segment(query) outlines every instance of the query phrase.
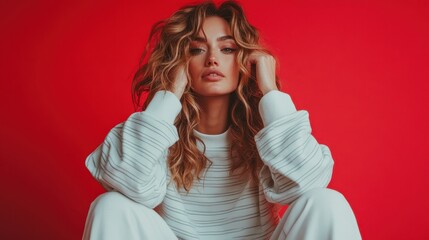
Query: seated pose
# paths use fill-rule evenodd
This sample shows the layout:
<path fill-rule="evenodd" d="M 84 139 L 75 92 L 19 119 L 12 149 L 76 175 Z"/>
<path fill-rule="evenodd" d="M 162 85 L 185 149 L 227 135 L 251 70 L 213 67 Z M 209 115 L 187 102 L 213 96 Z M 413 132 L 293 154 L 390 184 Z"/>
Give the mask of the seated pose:
<path fill-rule="evenodd" d="M 132 114 L 108 133 L 104 141 L 86 160 L 86 165 L 93 176 L 107 191 L 94 200 L 90 207 L 83 235 L 84 239 L 291 239 L 329 239 L 352 240 L 361 238 L 354 214 L 343 195 L 326 187 L 331 180 L 333 161 L 329 147 L 318 143 L 312 135 L 308 112 L 304 110 L 297 111 L 289 95 L 280 91 L 276 73 L 276 62 L 274 57 L 259 44 L 258 32 L 247 20 L 240 5 L 230 0 L 218 5 L 208 2 L 181 8 L 169 18 L 154 25 L 140 66 L 133 80 L 133 102 L 143 110 Z M 278 211 L 280 205 L 288 205 L 287 211 L 280 218 Z"/>

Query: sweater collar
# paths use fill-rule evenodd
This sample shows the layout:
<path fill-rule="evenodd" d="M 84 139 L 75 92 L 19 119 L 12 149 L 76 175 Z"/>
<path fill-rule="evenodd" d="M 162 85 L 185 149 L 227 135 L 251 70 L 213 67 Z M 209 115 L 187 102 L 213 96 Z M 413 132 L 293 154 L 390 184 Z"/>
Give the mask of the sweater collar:
<path fill-rule="evenodd" d="M 229 131 L 230 133 L 230 128 L 228 128 L 224 133 L 218 134 L 206 134 L 199 132 L 198 131 L 194 129 L 193 131 L 195 136 L 199 137 L 204 143 L 207 149 L 215 147 L 226 147 L 230 145 L 230 136 Z M 200 146 L 201 142 L 197 141 L 197 145 L 201 148 L 203 146 Z"/>

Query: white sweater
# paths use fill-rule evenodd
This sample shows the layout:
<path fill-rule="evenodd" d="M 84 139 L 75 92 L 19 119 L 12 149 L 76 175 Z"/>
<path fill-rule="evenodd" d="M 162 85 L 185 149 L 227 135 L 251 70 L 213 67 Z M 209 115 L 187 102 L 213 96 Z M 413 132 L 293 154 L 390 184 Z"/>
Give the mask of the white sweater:
<path fill-rule="evenodd" d="M 212 165 L 208 168 L 200 182 L 195 180 L 193 187 L 188 193 L 182 189 L 177 189 L 171 181 L 166 159 L 168 150 L 179 138 L 177 130 L 173 123 L 181 108 L 180 102 L 175 95 L 167 91 L 162 91 L 157 93 L 145 111 L 132 114 L 126 121 L 113 128 L 108 134 L 105 140 L 86 160 L 86 166 L 97 181 L 108 191 L 118 191 L 133 200 L 150 208 L 155 208 L 180 239 L 268 239 L 278 223 L 277 203 L 283 205 L 289 204 L 307 190 L 327 186 L 332 176 L 333 160 L 328 147 L 318 143 L 312 135 L 308 114 L 305 110 L 297 111 L 289 95 L 279 91 L 270 91 L 261 99 L 259 107 L 265 126 L 255 137 L 258 150 L 265 165 L 260 172 L 258 186 L 229 173 L 231 162 L 229 156 L 230 139 L 227 131 L 218 135 L 207 135 L 194 131 L 204 142 L 206 146 L 205 156 L 212 161 Z"/>

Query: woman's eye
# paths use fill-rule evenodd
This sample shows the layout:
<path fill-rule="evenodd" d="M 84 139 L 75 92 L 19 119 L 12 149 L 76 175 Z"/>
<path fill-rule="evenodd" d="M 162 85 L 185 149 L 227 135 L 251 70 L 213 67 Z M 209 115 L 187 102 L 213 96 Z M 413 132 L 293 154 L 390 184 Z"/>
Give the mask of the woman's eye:
<path fill-rule="evenodd" d="M 191 48 L 190 51 L 191 55 L 197 55 L 203 52 L 204 50 L 205 49 L 197 48 Z"/>
<path fill-rule="evenodd" d="M 228 54 L 231 53 L 235 52 L 237 50 L 234 48 L 223 48 L 222 51 L 223 52 Z"/>

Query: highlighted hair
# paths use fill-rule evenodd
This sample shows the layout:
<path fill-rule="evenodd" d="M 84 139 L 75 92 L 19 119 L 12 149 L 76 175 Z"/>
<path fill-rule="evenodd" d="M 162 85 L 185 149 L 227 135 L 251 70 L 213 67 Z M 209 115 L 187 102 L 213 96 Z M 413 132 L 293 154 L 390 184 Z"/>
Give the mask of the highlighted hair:
<path fill-rule="evenodd" d="M 178 66 L 185 65 L 187 70 L 190 57 L 189 48 L 190 42 L 201 30 L 204 19 L 211 16 L 217 16 L 223 18 L 229 25 L 234 39 L 238 47 L 237 56 L 237 63 L 240 69 L 238 86 L 230 99 L 230 128 L 229 132 L 232 138 L 230 153 L 232 161 L 231 174 L 238 174 L 256 182 L 258 178 L 258 172 L 262 166 L 262 162 L 256 148 L 254 137 L 257 132 L 264 127 L 258 109 L 258 105 L 262 95 L 252 74 L 246 66 L 247 60 L 251 52 L 255 50 L 269 52 L 259 45 L 259 36 L 256 28 L 249 24 L 240 5 L 232 1 L 227 1 L 217 6 L 211 2 L 205 2 L 201 4 L 183 7 L 170 17 L 155 24 L 152 28 L 146 48 L 143 54 L 139 68 L 134 77 L 132 86 L 133 94 L 133 101 L 136 107 L 144 110 L 152 99 L 155 93 L 160 90 L 172 90 L 174 71 Z M 168 159 L 168 165 L 171 172 L 171 178 L 178 188 L 183 188 L 188 191 L 195 180 L 200 180 L 204 170 L 210 162 L 197 147 L 197 141 L 203 142 L 193 134 L 193 130 L 200 122 L 199 107 L 190 86 L 191 80 L 187 71 L 189 82 L 181 99 L 182 109 L 174 123 L 178 130 L 180 138 L 169 150 Z M 147 94 L 146 100 L 142 103 Z"/>

